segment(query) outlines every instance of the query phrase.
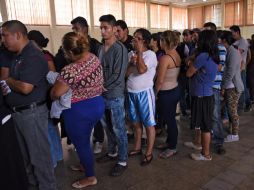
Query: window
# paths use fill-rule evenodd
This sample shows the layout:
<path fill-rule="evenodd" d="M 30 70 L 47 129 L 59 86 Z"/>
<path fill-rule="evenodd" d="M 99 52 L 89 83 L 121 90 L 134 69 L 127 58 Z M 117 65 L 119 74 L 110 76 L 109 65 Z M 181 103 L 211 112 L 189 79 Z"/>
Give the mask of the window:
<path fill-rule="evenodd" d="M 247 20 L 246 18 L 247 23 L 245 24 L 250 25 L 254 24 L 254 0 L 247 0 Z"/>
<path fill-rule="evenodd" d="M 233 25 L 243 25 L 243 0 L 241 0 L 237 2 L 233 2 L 227 3 L 225 5 L 225 26 L 228 27 L 232 26 Z"/>
<path fill-rule="evenodd" d="M 169 28 L 169 6 L 156 4 L 150 4 L 150 14 L 151 24 L 151 28 Z"/>
<path fill-rule="evenodd" d="M 183 30 L 187 28 L 187 8 L 172 7 L 172 28 L 178 30 Z"/>
<path fill-rule="evenodd" d="M 204 20 L 205 24 L 207 22 L 211 22 L 215 23 L 217 27 L 221 27 L 221 6 L 220 4 L 216 4 L 214 5 L 210 5 L 204 6 Z"/>
<path fill-rule="evenodd" d="M 202 28 L 203 26 L 203 7 L 197 7 L 193 8 L 188 8 L 188 26 L 190 29 L 197 28 Z"/>
<path fill-rule="evenodd" d="M 136 0 L 125 0 L 125 20 L 128 26 L 131 27 L 147 27 L 147 6 L 145 2 L 141 2 Z"/>
<path fill-rule="evenodd" d="M 116 20 L 121 19 L 122 19 L 122 15 L 121 0 L 95 0 L 93 1 L 94 13 L 94 23 L 97 27 L 98 26 L 100 25 L 99 18 L 103 15 L 107 14 L 111 14 L 115 16 Z"/>
<path fill-rule="evenodd" d="M 6 0 L 6 5 L 8 17 L 8 20 L 19 20 L 25 24 L 45 25 L 49 25 L 50 23 L 50 15 L 49 0 Z"/>
<path fill-rule="evenodd" d="M 80 16 L 84 17 L 87 21 L 89 25 L 90 24 L 89 9 L 89 0 L 54 0 L 55 4 L 56 20 L 56 24 L 59 25 L 70 25 L 71 19 L 72 21 L 75 17 Z"/>

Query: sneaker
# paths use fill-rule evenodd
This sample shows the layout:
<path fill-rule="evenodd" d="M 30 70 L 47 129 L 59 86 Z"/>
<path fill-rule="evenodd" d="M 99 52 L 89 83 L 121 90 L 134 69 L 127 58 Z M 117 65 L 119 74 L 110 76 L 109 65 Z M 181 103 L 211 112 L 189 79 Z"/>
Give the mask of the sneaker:
<path fill-rule="evenodd" d="M 117 158 L 117 156 L 112 157 L 114 156 L 109 156 L 108 153 L 102 156 L 97 158 L 96 161 L 96 162 L 101 163 L 105 163 L 111 161 L 115 161 Z"/>
<path fill-rule="evenodd" d="M 228 135 L 224 140 L 224 142 L 234 142 L 239 141 L 239 135 Z"/>
<path fill-rule="evenodd" d="M 202 150 L 202 147 L 194 144 L 193 142 L 184 142 L 184 145 L 189 148 L 191 148 L 197 150 Z"/>
<path fill-rule="evenodd" d="M 207 157 L 201 154 L 202 153 L 195 154 L 197 153 L 191 153 L 190 155 L 193 160 L 200 161 L 211 161 L 212 159 L 212 157 L 211 156 Z"/>
<path fill-rule="evenodd" d="M 94 154 L 98 154 L 102 152 L 102 143 L 98 142 L 97 141 L 94 145 L 94 152 L 93 150 Z"/>
<path fill-rule="evenodd" d="M 110 172 L 110 175 L 113 176 L 118 176 L 122 175 L 125 170 L 126 170 L 128 166 L 126 165 L 127 166 L 123 166 L 117 163 L 112 169 Z"/>

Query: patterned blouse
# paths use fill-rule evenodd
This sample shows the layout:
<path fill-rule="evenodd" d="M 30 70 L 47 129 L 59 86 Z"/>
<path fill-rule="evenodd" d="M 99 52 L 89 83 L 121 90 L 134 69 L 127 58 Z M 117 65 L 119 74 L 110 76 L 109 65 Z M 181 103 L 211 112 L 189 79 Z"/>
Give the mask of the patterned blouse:
<path fill-rule="evenodd" d="M 103 88 L 103 76 L 102 67 L 99 60 L 95 55 L 91 54 L 88 60 L 82 60 L 78 62 L 72 63 L 66 66 L 61 70 L 60 74 L 57 79 L 58 80 L 64 82 L 69 86 L 72 91 L 72 103 L 78 102 L 87 99 L 97 96 L 102 94 Z"/>

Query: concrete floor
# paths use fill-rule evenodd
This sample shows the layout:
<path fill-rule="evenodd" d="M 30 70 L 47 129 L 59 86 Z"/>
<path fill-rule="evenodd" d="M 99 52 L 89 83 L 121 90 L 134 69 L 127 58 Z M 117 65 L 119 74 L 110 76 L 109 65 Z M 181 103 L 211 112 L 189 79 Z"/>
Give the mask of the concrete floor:
<path fill-rule="evenodd" d="M 172 158 L 164 160 L 158 158 L 159 151 L 154 149 L 154 159 L 149 166 L 143 167 L 139 166 L 140 157 L 130 158 L 128 162 L 128 168 L 122 176 L 118 177 L 110 177 L 108 174 L 114 163 L 99 164 L 95 164 L 98 183 L 96 186 L 85 188 L 93 190 L 152 190 L 232 190 L 254 190 L 254 111 L 242 114 L 240 121 L 240 142 L 225 143 L 226 154 L 222 156 L 213 153 L 213 160 L 209 162 L 190 160 L 189 154 L 194 151 L 183 146 L 183 141 L 191 141 L 193 134 L 188 125 L 188 119 L 178 121 L 179 133 L 178 154 Z M 63 140 L 64 158 L 64 162 L 60 162 L 56 169 L 56 173 L 59 190 L 72 190 L 71 184 L 76 180 L 83 177 L 83 173 L 71 171 L 68 167 L 71 164 L 78 163 L 78 159 L 74 150 L 66 146 L 65 139 Z M 165 135 L 156 139 L 156 143 L 163 142 Z M 129 148 L 133 147 L 133 142 L 129 142 Z M 104 153 L 106 148 L 104 147 Z"/>

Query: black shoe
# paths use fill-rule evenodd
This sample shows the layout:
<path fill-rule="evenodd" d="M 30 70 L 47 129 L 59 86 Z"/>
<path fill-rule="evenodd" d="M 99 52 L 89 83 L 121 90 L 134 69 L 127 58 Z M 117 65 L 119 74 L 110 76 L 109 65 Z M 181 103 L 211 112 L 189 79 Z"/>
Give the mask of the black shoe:
<path fill-rule="evenodd" d="M 224 155 L 226 152 L 226 151 L 223 146 L 224 145 L 219 145 L 215 147 L 215 152 L 220 155 Z"/>
<path fill-rule="evenodd" d="M 245 110 L 244 108 L 244 112 L 248 112 L 252 111 L 252 106 L 250 104 L 249 106 L 246 106 Z"/>
<path fill-rule="evenodd" d="M 97 158 L 96 161 L 96 162 L 101 163 L 105 163 L 111 161 L 115 161 L 117 158 L 117 156 L 113 157 L 108 155 L 109 154 L 106 154 L 102 156 Z"/>
<path fill-rule="evenodd" d="M 110 172 L 110 176 L 118 176 L 122 175 L 122 173 L 126 170 L 128 166 L 126 165 L 127 166 L 123 166 L 117 163 L 112 169 Z"/>
<path fill-rule="evenodd" d="M 147 145 L 147 139 L 143 138 L 141 138 L 141 145 L 142 147 L 146 147 Z"/>

